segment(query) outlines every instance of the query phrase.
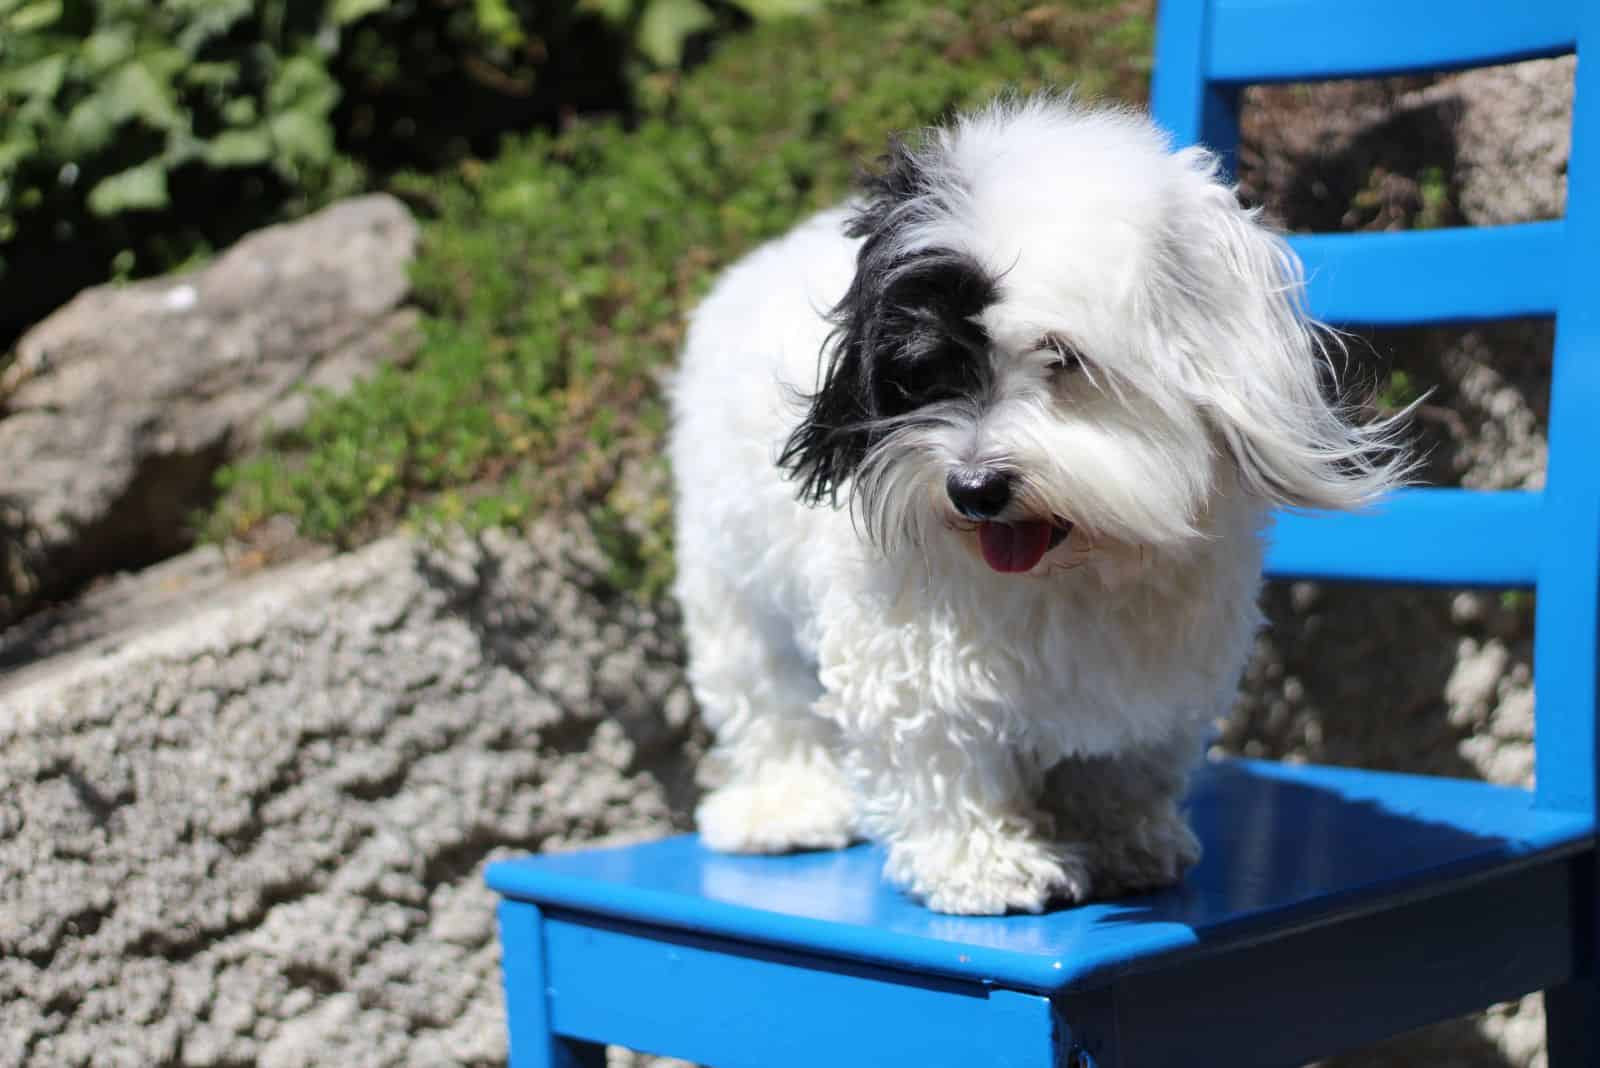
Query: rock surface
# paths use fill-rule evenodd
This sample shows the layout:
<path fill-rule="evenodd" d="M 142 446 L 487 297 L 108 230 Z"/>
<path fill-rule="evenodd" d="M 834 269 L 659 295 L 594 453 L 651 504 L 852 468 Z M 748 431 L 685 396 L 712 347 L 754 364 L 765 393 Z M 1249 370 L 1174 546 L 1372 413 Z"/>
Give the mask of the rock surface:
<path fill-rule="evenodd" d="M 592 547 L 580 532 L 544 528 L 528 543 L 494 538 L 445 550 L 394 537 L 352 555 L 265 574 L 220 595 L 207 587 L 167 624 L 98 643 L 48 674 L 0 681 L 0 1064 L 14 1065 L 235 1065 L 290 1066 L 489 1065 L 505 1060 L 492 898 L 480 880 L 485 861 L 513 849 L 551 849 L 608 835 L 661 834 L 684 808 L 698 745 L 673 619 L 607 594 Z"/>
<path fill-rule="evenodd" d="M 299 222 L 259 231 L 198 271 L 122 286 L 89 289 L 25 335 L 0 387 L 0 628 L 43 600 L 59 597 L 94 575 L 153 562 L 184 548 L 186 520 L 210 496 L 215 469 L 271 427 L 287 428 L 305 417 L 303 386 L 342 387 L 381 362 L 406 356 L 415 344 L 416 312 L 402 306 L 409 291 L 407 272 L 418 228 L 399 201 L 379 194 L 343 202 Z"/>
<path fill-rule="evenodd" d="M 1455 124 L 1456 166 L 1454 174 L 1462 215 L 1478 224 L 1492 224 L 1557 218 L 1563 215 L 1576 58 L 1571 56 L 1475 71 L 1450 78 L 1421 96 L 1453 100 L 1460 111 Z"/>

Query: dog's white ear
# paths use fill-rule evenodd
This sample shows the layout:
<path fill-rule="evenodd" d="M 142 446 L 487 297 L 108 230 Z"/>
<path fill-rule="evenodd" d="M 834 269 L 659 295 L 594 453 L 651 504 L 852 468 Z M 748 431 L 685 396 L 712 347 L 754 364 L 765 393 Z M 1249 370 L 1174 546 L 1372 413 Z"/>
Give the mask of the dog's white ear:
<path fill-rule="evenodd" d="M 1305 308 L 1303 267 L 1286 242 L 1259 220 L 1257 212 L 1241 208 L 1232 190 L 1219 181 L 1215 157 L 1201 149 L 1188 149 L 1181 156 L 1190 168 L 1192 202 L 1176 223 L 1181 235 L 1162 262 L 1163 290 L 1152 302 L 1169 344 L 1180 344 L 1183 384 L 1208 419 L 1246 489 L 1276 504 L 1316 508 L 1361 507 L 1405 480 L 1412 470 L 1399 438 L 1408 411 L 1384 420 L 1362 421 L 1345 400 L 1333 356 L 1343 351 L 1335 334 L 1311 320 Z"/>

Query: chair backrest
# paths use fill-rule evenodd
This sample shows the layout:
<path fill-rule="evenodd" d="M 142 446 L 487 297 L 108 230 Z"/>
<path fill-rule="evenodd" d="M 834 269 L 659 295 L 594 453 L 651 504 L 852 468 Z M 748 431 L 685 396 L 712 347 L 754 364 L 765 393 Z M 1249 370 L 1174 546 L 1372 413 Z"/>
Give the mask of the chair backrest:
<path fill-rule="evenodd" d="M 1600 620 L 1600 0 L 1162 0 L 1150 108 L 1180 143 L 1206 143 L 1232 165 L 1237 149 L 1239 91 L 1247 84 L 1379 76 L 1480 66 L 1579 52 L 1565 219 L 1552 222 L 1383 234 L 1298 235 L 1290 240 L 1307 267 L 1309 308 L 1331 323 L 1375 326 L 1453 323 L 1516 317 L 1555 316 L 1556 330 L 1546 480 L 1541 492 L 1416 489 L 1401 491 L 1365 514 L 1333 516 L 1281 515 L 1267 567 L 1274 576 L 1473 586 L 1522 587 L 1536 589 L 1535 648 L 1537 799 L 1542 807 L 1595 810 Z"/>

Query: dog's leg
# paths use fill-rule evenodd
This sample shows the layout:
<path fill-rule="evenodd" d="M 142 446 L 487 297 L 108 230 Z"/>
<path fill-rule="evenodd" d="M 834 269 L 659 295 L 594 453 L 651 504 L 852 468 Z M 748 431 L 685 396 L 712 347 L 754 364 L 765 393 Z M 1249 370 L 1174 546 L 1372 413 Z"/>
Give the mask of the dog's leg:
<path fill-rule="evenodd" d="M 1077 843 L 1088 859 L 1098 897 L 1113 896 L 1172 885 L 1201 857 L 1201 847 L 1180 808 L 1190 770 L 1199 762 L 1199 731 L 1184 729 L 1165 742 L 1110 756 L 1067 760 L 1052 769 L 1042 795 L 1042 804 L 1053 813 L 1057 834 L 1064 841 Z"/>
<path fill-rule="evenodd" d="M 885 875 L 940 913 L 997 914 L 1014 911 L 1040 912 L 1052 901 L 1081 901 L 1091 890 L 1088 865 L 1078 848 L 1053 841 L 1049 817 L 1032 804 L 1042 776 L 1028 761 L 993 739 L 962 738 L 944 729 L 849 738 L 848 751 L 851 770 L 863 799 L 863 813 L 869 832 L 889 846 Z"/>
<path fill-rule="evenodd" d="M 806 660 L 782 621 L 760 611 L 726 586 L 716 590 L 700 589 L 683 599 L 690 656 L 689 677 L 705 718 L 717 736 L 712 762 L 723 770 L 728 779 L 703 799 L 695 816 L 706 845 L 725 852 L 764 853 L 843 847 L 855 836 L 854 794 L 837 761 L 837 728 L 810 710 L 820 691 L 814 666 Z"/>

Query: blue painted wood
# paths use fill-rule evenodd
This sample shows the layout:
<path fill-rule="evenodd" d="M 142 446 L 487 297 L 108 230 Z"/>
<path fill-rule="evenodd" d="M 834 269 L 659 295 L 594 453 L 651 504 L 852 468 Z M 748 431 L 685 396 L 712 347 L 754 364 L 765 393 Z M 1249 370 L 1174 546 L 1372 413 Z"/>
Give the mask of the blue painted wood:
<path fill-rule="evenodd" d="M 1207 1064 L 1240 1068 L 1297 1066 L 1560 982 L 1574 973 L 1574 944 L 1563 923 L 1573 908 L 1573 861 L 1568 859 L 1476 882 L 1435 897 L 1351 917 L 1334 925 L 1277 934 L 1272 938 L 1113 983 L 1111 1002 L 1116 1012 L 1117 1063 L 1134 1066 Z M 1081 1019 L 1070 999 L 1063 999 L 1061 1013 L 1087 1036 L 1106 1030 L 1103 1019 Z"/>
<path fill-rule="evenodd" d="M 1568 171 L 1566 277 L 1557 323 L 1551 402 L 1546 507 L 1547 522 L 1536 609 L 1535 656 L 1538 715 L 1536 749 L 1539 799 L 1543 805 L 1600 812 L 1600 731 L 1600 551 L 1600 354 L 1600 301 L 1595 288 L 1595 262 L 1600 253 L 1600 63 L 1600 2 L 1582 3 L 1571 147 Z M 1546 993 L 1550 1068 L 1600 1064 L 1600 883 L 1599 860 L 1591 856 L 1577 934 L 1586 952 L 1586 978 Z"/>
<path fill-rule="evenodd" d="M 1288 240 L 1306 265 L 1308 310 L 1321 321 L 1345 325 L 1394 326 L 1551 316 L 1555 313 L 1564 279 L 1549 267 L 1562 261 L 1565 234 L 1562 222 L 1540 222 L 1494 227 L 1389 233 L 1294 235 Z"/>
<path fill-rule="evenodd" d="M 1545 0 L 1339 0 L 1213 0 L 1208 27 L 1206 75 L 1215 81 L 1243 83 L 1299 81 L 1481 66 L 1572 52 L 1576 43 L 1579 3 Z"/>
<path fill-rule="evenodd" d="M 1037 916 L 957 917 L 934 914 L 880 881 L 882 853 L 874 846 L 782 857 L 727 856 L 706 851 L 692 835 L 634 847 L 527 858 L 497 863 L 488 870 L 489 885 L 510 898 L 535 901 L 545 906 L 895 969 L 1043 992 L 1094 985 L 1116 975 L 1251 941 L 1265 931 L 1317 926 L 1416 894 L 1441 893 L 1450 885 L 1588 848 L 1594 824 L 1585 814 L 1537 809 L 1528 792 L 1462 781 L 1334 768 L 1284 766 L 1254 762 L 1223 762 L 1203 769 L 1190 805 L 1207 854 L 1179 888 Z"/>
<path fill-rule="evenodd" d="M 1159 32 L 1155 40 L 1150 89 L 1150 109 L 1178 144 L 1212 144 L 1205 129 L 1206 53 L 1208 5 L 1202 3 L 1166 2 L 1159 6 Z"/>
<path fill-rule="evenodd" d="M 1281 512 L 1274 520 L 1266 568 L 1271 577 L 1370 581 L 1501 588 L 1533 586 L 1538 576 L 1544 529 L 1541 494 L 1531 492 L 1436 489 L 1404 490 L 1359 513 Z"/>
<path fill-rule="evenodd" d="M 1596 590 L 1600 583 L 1600 569 L 1593 546 L 1600 535 L 1600 504 L 1572 484 L 1593 474 L 1574 470 L 1584 459 L 1576 456 L 1558 471 L 1555 455 L 1556 429 L 1552 426 L 1550 489 L 1545 492 L 1545 523 L 1535 618 L 1535 685 L 1538 698 L 1536 745 L 1538 792 L 1541 802 L 1552 807 L 1594 810 L 1596 795 L 1596 730 L 1597 685 L 1593 652 L 1600 628 L 1597 624 Z M 1600 365 L 1592 362 L 1588 370 L 1591 378 Z M 1586 415 L 1592 421 L 1600 407 L 1594 407 Z"/>
<path fill-rule="evenodd" d="M 506 997 L 510 1047 L 509 1068 L 605 1068 L 604 1046 L 555 1035 L 552 1031 L 547 994 L 544 917 L 535 904 L 505 900 L 498 906 L 503 978 Z"/>
<path fill-rule="evenodd" d="M 1565 283 L 1556 329 L 1545 500 L 1546 523 L 1535 622 L 1535 661 L 1539 735 L 1559 738 L 1559 745 L 1538 747 L 1538 786 L 1543 803 L 1596 810 L 1597 717 L 1600 707 L 1596 649 L 1600 646 L 1600 429 L 1600 299 L 1595 282 L 1600 254 L 1600 64 L 1580 61 L 1576 78 L 1571 154 L 1568 167 L 1567 248 L 1558 265 L 1565 268 Z M 1589 55 L 1600 55 L 1600 2 L 1584 4 L 1583 40 Z"/>
<path fill-rule="evenodd" d="M 809 1068 L 821 1062 L 840 1068 L 875 1068 L 895 1064 L 980 1064 L 997 1068 L 1054 1068 L 1059 1062 L 1059 1028 L 1048 997 L 862 967 L 649 927 L 640 928 L 551 912 L 547 921 L 553 1027 L 562 1034 L 587 1037 L 724 1068 Z"/>
<path fill-rule="evenodd" d="M 1180 3 L 1161 7 L 1161 31 L 1156 40 L 1150 94 L 1152 114 L 1158 115 L 1179 144 L 1203 143 L 1217 153 L 1229 174 L 1236 172 L 1235 158 L 1238 138 L 1238 95 L 1235 87 L 1206 82 L 1205 71 L 1209 10 L 1206 4 Z"/>

